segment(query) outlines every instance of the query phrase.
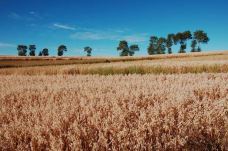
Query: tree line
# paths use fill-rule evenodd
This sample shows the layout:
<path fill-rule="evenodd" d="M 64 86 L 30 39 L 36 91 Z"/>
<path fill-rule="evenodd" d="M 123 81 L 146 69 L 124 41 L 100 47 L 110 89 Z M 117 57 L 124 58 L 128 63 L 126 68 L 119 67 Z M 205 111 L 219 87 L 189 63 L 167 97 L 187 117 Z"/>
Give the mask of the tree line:
<path fill-rule="evenodd" d="M 172 48 L 175 44 L 180 46 L 178 53 L 186 53 L 187 46 L 187 42 L 191 39 L 191 52 L 201 52 L 201 44 L 206 44 L 209 42 L 209 38 L 207 34 L 207 33 L 202 30 L 198 30 L 193 33 L 190 31 L 179 32 L 175 34 L 168 34 L 166 38 L 162 37 L 152 36 L 150 37 L 149 46 L 147 50 L 148 54 L 151 55 L 162 54 L 166 54 L 166 50 L 168 54 L 172 54 L 173 53 Z M 123 41 L 120 41 L 116 51 L 120 51 L 120 56 L 132 56 L 136 53 L 135 52 L 140 50 L 139 46 L 137 44 L 133 44 L 129 46 L 127 41 L 125 40 L 121 40 Z M 29 48 L 25 45 L 18 45 L 17 49 L 19 57 L 20 56 L 27 56 L 27 49 L 29 49 L 29 51 L 28 55 L 31 56 L 36 56 L 36 45 L 29 45 Z M 57 49 L 57 55 L 62 57 L 67 50 L 67 47 L 64 45 L 60 45 Z M 44 48 L 43 50 L 38 53 L 38 56 L 49 56 L 49 52 L 48 48 Z M 92 54 L 93 49 L 91 47 L 87 46 L 88 47 L 84 47 L 84 53 L 85 51 L 87 56 L 91 56 Z"/>
<path fill-rule="evenodd" d="M 149 55 L 162 54 L 166 54 L 166 49 L 168 54 L 172 54 L 173 53 L 172 48 L 172 46 L 177 45 L 179 44 L 180 46 L 178 53 L 186 53 L 187 46 L 187 42 L 192 39 L 191 44 L 191 52 L 200 52 L 201 50 L 201 44 L 206 44 L 209 42 L 209 38 L 207 34 L 202 30 L 196 30 L 192 35 L 191 31 L 189 31 L 179 32 L 175 34 L 168 34 L 166 38 L 162 37 L 152 36 L 150 37 L 150 41 L 149 46 L 147 50 Z M 119 46 L 117 48 L 118 51 L 120 51 L 120 56 L 133 56 L 135 52 L 135 51 L 139 51 L 139 46 L 135 44 L 131 45 L 129 48 L 128 43 L 128 42 L 124 40 L 119 42 Z"/>
<path fill-rule="evenodd" d="M 28 50 L 29 48 L 29 53 L 28 55 L 31 56 L 36 56 L 36 45 L 29 45 L 29 47 L 28 47 L 25 45 L 19 45 L 17 46 L 18 56 L 27 56 L 27 48 Z M 64 45 L 60 45 L 57 50 L 57 55 L 59 56 L 63 56 L 64 52 L 67 51 L 67 47 Z M 49 56 L 49 52 L 48 48 L 44 48 L 43 50 L 38 53 L 38 56 Z"/>
<path fill-rule="evenodd" d="M 174 45 L 178 45 L 179 43 L 180 47 L 178 53 L 186 53 L 187 46 L 187 42 L 192 39 L 191 44 L 191 52 L 200 52 L 201 50 L 201 44 L 206 44 L 209 42 L 209 38 L 207 34 L 202 30 L 196 30 L 192 35 L 191 31 L 177 32 L 179 33 L 173 34 L 169 34 L 168 33 L 167 38 L 161 37 L 160 38 L 156 36 L 151 36 L 150 41 L 150 43 L 148 49 L 148 53 L 149 55 L 160 54 L 165 54 L 167 49 L 168 54 L 172 54 L 172 46 Z"/>
<path fill-rule="evenodd" d="M 28 46 L 24 45 L 19 45 L 17 46 L 18 56 L 36 56 L 36 45 L 30 45 Z M 65 54 L 63 53 L 67 51 L 67 47 L 64 45 L 60 45 L 57 49 L 57 56 L 62 56 Z M 49 52 L 48 48 L 47 48 L 42 49 L 38 54 L 38 56 L 49 56 Z M 92 50 L 92 48 L 88 46 L 84 48 L 84 50 L 87 54 L 87 56 L 91 56 Z M 28 49 L 29 49 L 29 53 L 27 54 Z"/>

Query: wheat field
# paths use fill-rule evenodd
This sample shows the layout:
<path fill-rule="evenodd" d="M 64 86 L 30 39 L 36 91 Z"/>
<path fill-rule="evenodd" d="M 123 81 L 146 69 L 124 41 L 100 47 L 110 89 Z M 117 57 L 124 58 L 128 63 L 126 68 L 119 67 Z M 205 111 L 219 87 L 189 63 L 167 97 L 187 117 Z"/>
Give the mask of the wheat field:
<path fill-rule="evenodd" d="M 76 57 L 68 56 L 64 57 L 48 56 L 41 56 L 43 57 L 35 56 L 1 56 L 0 54 L 0 69 L 3 68 L 24 67 L 49 66 L 70 65 L 75 64 L 79 65 L 84 64 L 109 63 L 133 61 L 149 60 L 153 60 L 153 61 L 165 59 L 192 60 L 199 60 L 204 59 L 202 60 L 214 59 L 212 60 L 219 59 L 228 59 L 228 51 L 213 51 L 211 52 L 198 52 L 182 54 L 168 54 L 156 55 L 146 56 L 116 57 Z"/>
<path fill-rule="evenodd" d="M 114 75 L 110 76 L 90 75 L 54 75 L 50 76 L 46 75 L 0 75 L 0 150 L 95 150 L 99 151 L 106 150 L 228 150 L 228 74 L 224 73 L 203 73 L 199 74 L 145 75 Z"/>
<path fill-rule="evenodd" d="M 228 73 L 228 60 L 224 59 L 222 60 L 205 60 L 201 61 L 197 60 L 169 60 L 147 61 L 149 60 L 144 61 L 122 62 L 110 63 L 88 64 L 72 65 L 56 66 L 28 67 L 16 68 L 12 68 L 0 69 L 0 75 L 31 75 L 29 76 L 36 75 L 112 75 L 119 74 L 123 75 L 128 74 L 175 74 L 198 73 Z"/>

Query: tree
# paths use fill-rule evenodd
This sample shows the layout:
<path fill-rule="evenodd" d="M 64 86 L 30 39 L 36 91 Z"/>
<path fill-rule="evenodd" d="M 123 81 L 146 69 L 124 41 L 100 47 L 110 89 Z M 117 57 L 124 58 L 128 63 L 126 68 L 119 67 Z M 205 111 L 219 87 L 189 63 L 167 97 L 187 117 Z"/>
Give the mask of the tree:
<path fill-rule="evenodd" d="M 91 56 L 92 48 L 88 46 L 84 48 L 84 50 L 87 54 L 87 56 Z"/>
<path fill-rule="evenodd" d="M 65 50 L 66 51 L 67 51 L 67 47 L 64 45 L 60 45 L 58 48 L 58 56 L 62 56 Z"/>
<path fill-rule="evenodd" d="M 157 54 L 165 54 L 166 46 L 166 39 L 162 37 L 158 39 L 157 46 Z"/>
<path fill-rule="evenodd" d="M 176 35 L 172 34 L 168 34 L 166 42 L 166 46 L 168 50 L 168 54 L 172 54 L 172 47 L 174 43 L 174 36 Z"/>
<path fill-rule="evenodd" d="M 154 36 L 151 36 L 150 39 L 150 43 L 148 49 L 148 54 L 151 55 L 157 54 L 158 42 L 158 37 Z"/>
<path fill-rule="evenodd" d="M 128 44 L 128 42 L 124 40 L 119 42 L 119 46 L 117 48 L 118 51 L 122 51 L 120 52 L 120 56 L 133 56 L 135 53 L 135 51 L 139 51 L 140 50 L 138 45 L 134 44 L 129 47 Z"/>
<path fill-rule="evenodd" d="M 120 53 L 120 56 L 128 56 L 129 52 L 128 42 L 124 40 L 119 42 L 119 46 L 117 48 L 118 51 L 122 51 Z"/>
<path fill-rule="evenodd" d="M 196 51 L 197 41 L 195 40 L 196 39 L 192 40 L 191 47 L 192 48 L 191 52 L 196 52 L 197 50 Z"/>
<path fill-rule="evenodd" d="M 40 51 L 38 55 L 38 56 L 42 56 L 42 52 Z"/>
<path fill-rule="evenodd" d="M 45 47 L 42 51 L 42 56 L 49 56 L 49 50 L 46 48 Z"/>
<path fill-rule="evenodd" d="M 156 36 L 151 36 L 150 40 L 150 44 L 148 48 L 148 53 L 149 55 L 160 54 L 165 54 L 166 46 L 166 39 L 162 37 L 160 38 L 159 38 Z"/>
<path fill-rule="evenodd" d="M 138 45 L 134 44 L 132 46 L 131 44 L 129 51 L 129 55 L 132 56 L 135 54 L 135 51 L 139 51 L 140 50 Z"/>
<path fill-rule="evenodd" d="M 197 50 L 198 52 L 201 51 L 201 42 L 203 44 L 207 44 L 209 41 L 210 40 L 207 34 L 208 33 L 206 33 L 202 30 L 198 30 L 194 32 L 194 39 L 197 41 L 198 45 L 198 49 Z"/>
<path fill-rule="evenodd" d="M 29 51 L 30 49 L 29 55 L 31 56 L 35 56 L 36 45 L 29 45 Z"/>
<path fill-rule="evenodd" d="M 27 56 L 27 46 L 23 45 L 18 45 L 17 48 L 18 52 L 18 56 Z"/>
<path fill-rule="evenodd" d="M 192 35 L 190 31 L 186 31 L 184 32 L 180 33 L 182 32 L 177 33 L 174 37 L 174 43 L 176 44 L 180 43 L 181 46 L 180 47 L 179 53 L 186 53 L 185 49 L 187 48 L 187 42 L 186 44 L 187 40 L 192 39 Z"/>

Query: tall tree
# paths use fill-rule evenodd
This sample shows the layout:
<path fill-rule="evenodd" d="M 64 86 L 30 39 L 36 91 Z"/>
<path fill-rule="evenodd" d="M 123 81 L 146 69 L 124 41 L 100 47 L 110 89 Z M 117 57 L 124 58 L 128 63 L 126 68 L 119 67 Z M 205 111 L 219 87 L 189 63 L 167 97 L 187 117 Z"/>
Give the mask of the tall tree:
<path fill-rule="evenodd" d="M 186 32 L 181 32 L 177 33 L 174 37 L 174 42 L 175 44 L 180 43 L 180 48 L 179 53 L 186 53 L 185 49 L 187 48 L 187 40 L 192 39 L 192 35 L 190 31 L 184 31 Z"/>
<path fill-rule="evenodd" d="M 172 34 L 168 34 L 166 42 L 166 46 L 168 50 L 168 54 L 172 54 L 172 47 L 174 43 L 174 36 L 176 35 Z"/>
<path fill-rule="evenodd" d="M 18 45 L 17 48 L 18 52 L 18 56 L 27 56 L 27 46 L 25 45 Z"/>
<path fill-rule="evenodd" d="M 67 51 L 67 47 L 64 45 L 60 45 L 58 48 L 58 56 L 63 56 L 64 51 Z"/>
<path fill-rule="evenodd" d="M 198 49 L 197 50 L 198 52 L 201 51 L 201 44 L 207 44 L 209 41 L 210 40 L 207 34 L 208 33 L 206 33 L 202 30 L 198 30 L 194 32 L 194 39 L 197 41 L 198 45 Z"/>
<path fill-rule="evenodd" d="M 45 47 L 42 51 L 42 56 L 49 56 L 49 50 L 46 48 Z"/>
<path fill-rule="evenodd" d="M 92 50 L 92 48 L 88 46 L 84 48 L 84 50 L 87 54 L 87 56 L 91 56 Z"/>
<path fill-rule="evenodd" d="M 158 37 L 156 36 L 151 36 L 150 39 L 150 43 L 148 49 L 148 54 L 151 55 L 157 54 L 158 42 Z"/>
<path fill-rule="evenodd" d="M 31 56 L 35 56 L 36 45 L 29 45 L 29 51 L 30 49 L 29 55 Z"/>
<path fill-rule="evenodd" d="M 132 46 L 131 44 L 129 51 L 129 55 L 132 56 L 135 54 L 135 51 L 139 51 L 140 50 L 138 45 L 134 44 Z"/>
<path fill-rule="evenodd" d="M 157 49 L 157 54 L 165 54 L 166 46 L 166 39 L 162 37 L 158 39 L 157 46 L 158 44 Z"/>
<path fill-rule="evenodd" d="M 191 44 L 191 48 L 192 48 L 191 52 L 196 52 L 197 50 L 196 51 L 197 41 L 195 40 L 196 39 L 192 40 Z"/>
<path fill-rule="evenodd" d="M 129 52 L 128 42 L 124 40 L 119 42 L 119 46 L 117 48 L 118 51 L 122 51 L 120 53 L 120 56 L 128 56 Z"/>

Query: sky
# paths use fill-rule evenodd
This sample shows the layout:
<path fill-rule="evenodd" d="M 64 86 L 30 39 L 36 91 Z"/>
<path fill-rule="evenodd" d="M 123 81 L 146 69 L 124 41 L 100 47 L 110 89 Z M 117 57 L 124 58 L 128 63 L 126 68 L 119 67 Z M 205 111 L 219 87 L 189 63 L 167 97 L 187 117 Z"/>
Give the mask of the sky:
<path fill-rule="evenodd" d="M 153 0 L 0 0 L 0 55 L 17 55 L 17 45 L 22 44 L 29 45 L 34 43 L 37 47 L 36 53 L 44 48 L 48 48 L 51 56 L 57 55 L 57 47 L 62 44 L 67 45 L 68 51 L 63 55 L 70 56 L 81 56 L 85 55 L 83 48 L 88 45 L 93 48 L 92 56 L 116 56 L 120 54 L 116 49 L 120 40 L 127 40 L 130 44 L 138 44 L 141 50 L 135 55 L 147 55 L 147 48 L 149 44 L 149 40 L 150 36 L 166 37 L 170 33 L 175 33 L 187 30 L 194 31 L 201 29 L 208 33 L 210 41 L 207 45 L 203 45 L 202 48 L 205 51 L 220 50 L 228 50 L 228 1 L 226 0 L 173 0 L 161 0 L 163 1 Z M 174 46 L 174 52 L 177 52 L 179 46 Z M 190 44 L 188 44 L 188 53 L 190 49 Z"/>

